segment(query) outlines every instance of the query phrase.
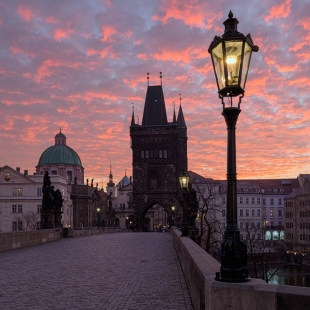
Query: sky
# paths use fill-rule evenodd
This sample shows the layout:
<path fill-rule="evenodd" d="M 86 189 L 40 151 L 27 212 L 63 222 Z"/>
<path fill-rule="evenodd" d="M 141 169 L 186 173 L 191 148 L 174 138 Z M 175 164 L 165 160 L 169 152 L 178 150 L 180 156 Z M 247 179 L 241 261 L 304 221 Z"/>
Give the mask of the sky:
<path fill-rule="evenodd" d="M 137 119 L 141 124 L 147 84 L 146 75 L 150 73 L 150 85 L 160 85 L 159 72 L 163 75 L 163 85 L 168 121 L 172 121 L 174 105 L 179 108 L 179 93 L 182 98 L 182 106 L 188 130 L 188 169 L 204 176 L 216 179 L 226 179 L 227 131 L 217 90 L 211 59 L 208 48 L 215 35 L 220 36 L 225 32 L 223 24 L 230 10 L 239 21 L 238 30 L 245 34 L 250 33 L 255 45 L 259 45 L 259 51 L 253 54 L 236 130 L 237 140 L 237 171 L 239 179 L 252 178 L 293 178 L 302 173 L 309 173 L 310 139 L 310 0 L 238 0 L 234 1 L 184 0 L 65 0 L 61 1 L 33 0 L 0 0 L 0 166 L 6 165 L 33 173 L 43 151 L 54 144 L 54 138 L 61 128 L 67 139 L 67 144 L 79 154 L 85 171 L 85 178 L 92 178 L 101 185 L 106 186 L 111 164 L 114 181 L 118 182 L 126 172 L 127 176 L 132 175 L 132 164 L 129 131 L 133 105 Z"/>

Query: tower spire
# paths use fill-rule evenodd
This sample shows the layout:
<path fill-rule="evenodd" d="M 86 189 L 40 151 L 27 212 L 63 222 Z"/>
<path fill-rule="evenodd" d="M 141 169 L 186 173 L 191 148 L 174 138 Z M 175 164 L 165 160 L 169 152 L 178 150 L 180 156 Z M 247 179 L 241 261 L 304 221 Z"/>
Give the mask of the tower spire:
<path fill-rule="evenodd" d="M 175 107 L 175 103 L 173 102 L 174 107 L 173 116 L 173 123 L 176 124 L 177 123 L 176 118 Z"/>
<path fill-rule="evenodd" d="M 149 86 L 149 72 L 147 72 L 147 86 Z"/>
<path fill-rule="evenodd" d="M 134 125 L 135 125 L 134 109 L 134 106 L 132 102 L 132 115 L 131 126 Z"/>
<path fill-rule="evenodd" d="M 158 73 L 160 74 L 160 80 L 162 86 L 162 72 Z"/>

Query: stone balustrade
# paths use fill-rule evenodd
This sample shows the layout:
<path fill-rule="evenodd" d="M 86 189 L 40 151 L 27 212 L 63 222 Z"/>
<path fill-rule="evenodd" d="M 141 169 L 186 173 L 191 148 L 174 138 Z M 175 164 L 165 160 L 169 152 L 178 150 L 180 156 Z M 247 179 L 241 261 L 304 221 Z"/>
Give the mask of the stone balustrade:
<path fill-rule="evenodd" d="M 0 252 L 3 251 L 15 249 L 30 246 L 44 243 L 49 242 L 56 241 L 62 238 L 63 232 L 63 228 L 56 228 L 52 229 L 46 229 L 30 231 L 21 231 L 5 233 L 0 233 Z"/>
<path fill-rule="evenodd" d="M 181 232 L 177 229 L 173 227 L 171 231 L 175 248 L 178 255 L 192 300 L 194 309 L 219 310 L 231 309 L 246 310 L 291 310 L 310 309 L 310 289 L 305 287 L 268 284 L 264 281 L 260 279 L 251 279 L 251 281 L 243 283 L 230 283 L 220 282 L 215 280 L 215 275 L 220 269 L 220 264 L 210 255 L 206 252 L 188 237 L 181 237 Z"/>

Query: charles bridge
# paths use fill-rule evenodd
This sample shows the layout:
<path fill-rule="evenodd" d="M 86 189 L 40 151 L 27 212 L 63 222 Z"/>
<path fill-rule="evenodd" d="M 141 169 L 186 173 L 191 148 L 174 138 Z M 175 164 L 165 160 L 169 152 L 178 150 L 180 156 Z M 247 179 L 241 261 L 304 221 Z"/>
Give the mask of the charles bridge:
<path fill-rule="evenodd" d="M 146 309 L 219 309 L 262 309 L 267 310 L 310 309 L 310 288 L 268 284 L 257 278 L 245 283 L 228 283 L 215 281 L 215 273 L 221 268 L 219 263 L 189 238 L 183 237 L 178 229 L 172 228 L 171 233 L 138 233 L 101 229 L 65 230 L 58 228 L 26 232 L 0 233 L 0 264 L 1 268 L 0 287 L 0 310 L 19 309 L 127 309 L 131 310 Z"/>

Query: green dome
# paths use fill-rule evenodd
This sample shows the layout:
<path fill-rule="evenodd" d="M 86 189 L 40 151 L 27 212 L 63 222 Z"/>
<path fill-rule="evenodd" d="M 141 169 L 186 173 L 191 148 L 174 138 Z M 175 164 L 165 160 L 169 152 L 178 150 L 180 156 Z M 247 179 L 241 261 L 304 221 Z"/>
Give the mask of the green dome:
<path fill-rule="evenodd" d="M 72 149 L 66 145 L 64 144 L 57 144 L 50 147 L 43 152 L 39 160 L 39 161 L 38 165 L 51 164 L 67 164 L 83 166 L 82 165 L 79 155 Z"/>

